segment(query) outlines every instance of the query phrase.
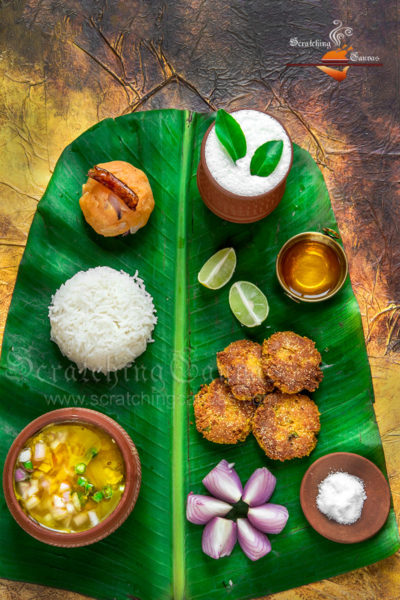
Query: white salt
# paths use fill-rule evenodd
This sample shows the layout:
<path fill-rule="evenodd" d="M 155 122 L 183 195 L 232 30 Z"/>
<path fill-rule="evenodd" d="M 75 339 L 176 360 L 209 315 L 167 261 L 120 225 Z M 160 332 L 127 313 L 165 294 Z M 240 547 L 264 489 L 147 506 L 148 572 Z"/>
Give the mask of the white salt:
<path fill-rule="evenodd" d="M 246 138 L 247 146 L 246 155 L 235 163 L 217 137 L 213 127 L 208 136 L 205 147 L 205 159 L 210 172 L 219 185 L 225 189 L 238 195 L 256 196 L 271 190 L 284 179 L 288 172 L 292 154 L 291 142 L 283 127 L 276 119 L 262 112 L 253 110 L 239 110 L 231 114 L 240 125 Z M 256 149 L 263 144 L 272 140 L 283 140 L 283 150 L 278 165 L 272 173 L 266 177 L 251 175 L 250 170 L 251 159 Z"/>
<path fill-rule="evenodd" d="M 353 524 L 360 518 L 362 511 L 364 502 L 367 498 L 364 487 L 364 482 L 358 477 L 345 472 L 335 472 L 328 475 L 318 486 L 319 492 L 316 501 L 318 509 L 329 518 L 341 524 Z"/>

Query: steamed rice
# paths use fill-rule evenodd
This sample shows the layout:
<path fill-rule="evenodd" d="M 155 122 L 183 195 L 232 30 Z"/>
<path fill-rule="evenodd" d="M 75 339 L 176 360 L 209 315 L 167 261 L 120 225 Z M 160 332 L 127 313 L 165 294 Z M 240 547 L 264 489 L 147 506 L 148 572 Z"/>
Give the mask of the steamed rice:
<path fill-rule="evenodd" d="M 49 315 L 51 326 L 51 340 L 57 344 L 62 354 L 77 364 L 80 372 L 86 369 L 106 374 L 131 365 L 134 360 L 146 350 L 147 344 L 152 341 L 151 335 L 157 321 L 152 297 L 146 290 L 143 282 L 136 271 L 135 276 L 107 267 L 97 267 L 84 271 L 80 271 L 62 285 L 53 296 L 49 309 Z"/>

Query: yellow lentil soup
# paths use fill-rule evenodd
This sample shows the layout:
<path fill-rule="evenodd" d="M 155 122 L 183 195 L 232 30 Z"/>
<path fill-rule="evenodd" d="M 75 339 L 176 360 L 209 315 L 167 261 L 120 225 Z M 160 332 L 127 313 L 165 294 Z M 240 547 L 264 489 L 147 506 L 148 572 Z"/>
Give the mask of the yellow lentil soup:
<path fill-rule="evenodd" d="M 54 530 L 69 533 L 83 531 L 95 526 L 111 514 L 120 501 L 125 485 L 125 470 L 123 458 L 118 446 L 109 434 L 97 426 L 85 423 L 64 422 L 48 425 L 29 439 L 19 454 L 14 472 L 14 491 L 23 510 L 33 519 L 45 527 Z"/>

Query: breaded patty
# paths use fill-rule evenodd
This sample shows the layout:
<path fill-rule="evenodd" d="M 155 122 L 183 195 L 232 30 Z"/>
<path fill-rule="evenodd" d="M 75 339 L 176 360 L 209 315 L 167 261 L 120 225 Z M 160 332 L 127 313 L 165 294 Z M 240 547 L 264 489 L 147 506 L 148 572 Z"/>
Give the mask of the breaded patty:
<path fill-rule="evenodd" d="M 252 430 L 260 446 L 269 458 L 282 461 L 308 456 L 317 444 L 317 435 L 320 430 L 319 412 L 315 403 L 307 396 L 298 394 L 299 395 L 283 394 L 278 392 L 267 395 L 256 411 L 253 419 Z"/>
<path fill-rule="evenodd" d="M 257 400 L 263 397 L 274 388 L 273 384 L 264 374 L 261 363 L 262 351 L 261 345 L 249 340 L 240 340 L 232 343 L 222 351 L 217 353 L 217 365 L 219 373 L 229 385 L 233 394 L 238 400 L 245 401 Z"/>
<path fill-rule="evenodd" d="M 208 440 L 215 443 L 226 444 L 235 444 L 246 439 L 251 430 L 251 424 L 255 409 L 255 405 L 251 402 L 240 402 L 233 396 L 229 387 L 222 379 L 215 379 L 208 385 L 203 385 L 194 398 L 194 410 L 197 430 Z"/>
<path fill-rule="evenodd" d="M 262 366 L 265 375 L 271 379 L 275 387 L 284 393 L 295 394 L 305 389 L 311 392 L 317 389 L 324 375 L 319 367 L 321 360 L 321 355 L 315 347 L 315 343 L 307 337 L 303 337 L 289 331 L 275 333 L 269 339 L 264 341 L 262 349 Z"/>

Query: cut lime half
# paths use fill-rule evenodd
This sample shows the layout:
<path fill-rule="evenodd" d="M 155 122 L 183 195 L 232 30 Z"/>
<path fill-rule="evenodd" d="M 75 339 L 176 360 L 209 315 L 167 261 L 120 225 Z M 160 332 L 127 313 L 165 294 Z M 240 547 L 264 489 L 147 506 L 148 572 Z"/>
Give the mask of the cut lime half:
<path fill-rule="evenodd" d="M 202 267 L 198 275 L 198 280 L 203 286 L 214 290 L 222 288 L 231 278 L 236 267 L 236 254 L 234 248 L 225 248 L 212 255 Z"/>
<path fill-rule="evenodd" d="M 233 284 L 230 289 L 229 296 L 229 302 L 231 310 L 237 319 L 244 325 L 248 327 L 254 327 L 259 325 L 267 318 L 269 311 L 269 305 L 266 297 L 258 287 L 251 283 L 246 281 L 240 281 Z"/>

